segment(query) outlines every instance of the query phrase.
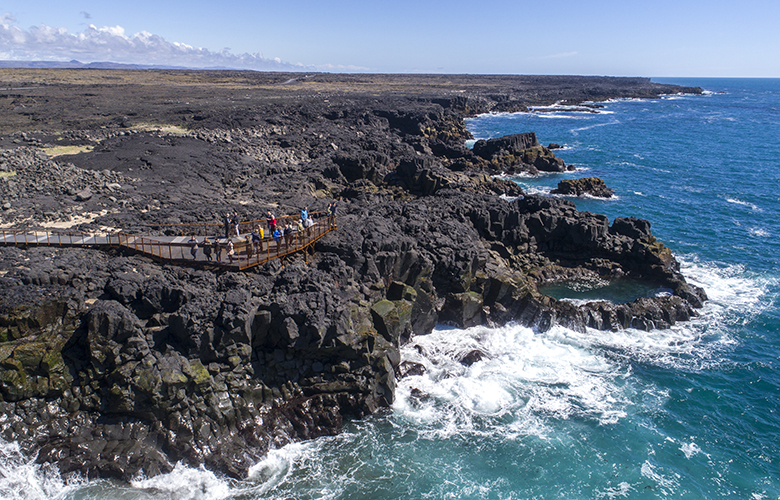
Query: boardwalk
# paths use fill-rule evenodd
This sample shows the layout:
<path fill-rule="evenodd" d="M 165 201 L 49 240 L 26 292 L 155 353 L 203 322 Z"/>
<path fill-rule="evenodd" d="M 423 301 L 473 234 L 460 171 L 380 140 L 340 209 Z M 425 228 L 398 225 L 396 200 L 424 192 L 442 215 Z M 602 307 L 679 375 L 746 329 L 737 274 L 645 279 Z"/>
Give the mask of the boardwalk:
<path fill-rule="evenodd" d="M 326 234 L 336 229 L 335 216 L 320 219 L 317 223 L 300 232 L 296 231 L 287 237 L 283 236 L 277 241 L 270 237 L 265 237 L 256 246 L 244 235 L 231 237 L 234 249 L 232 259 L 227 254 L 227 239 L 212 235 L 208 236 L 212 252 L 211 261 L 204 254 L 204 236 L 198 235 L 196 239 L 198 248 L 193 259 L 191 238 L 194 234 L 193 226 L 177 225 L 165 228 L 177 227 L 181 230 L 188 229 L 192 233 L 182 236 L 141 236 L 118 232 L 102 235 L 73 231 L 23 230 L 0 230 L 0 245 L 82 247 L 122 247 L 160 260 L 183 264 L 216 266 L 232 270 L 241 270 L 262 264 L 274 259 L 283 258 L 293 253 L 306 250 Z M 218 225 L 200 225 L 204 234 Z M 252 221 L 243 225 L 248 225 L 257 221 Z"/>

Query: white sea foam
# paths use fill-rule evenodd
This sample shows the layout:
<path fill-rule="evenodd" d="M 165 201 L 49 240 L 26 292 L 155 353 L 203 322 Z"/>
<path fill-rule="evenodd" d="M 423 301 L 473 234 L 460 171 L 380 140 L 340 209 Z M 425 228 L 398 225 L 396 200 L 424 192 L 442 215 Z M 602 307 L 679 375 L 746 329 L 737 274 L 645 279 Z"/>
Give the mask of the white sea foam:
<path fill-rule="evenodd" d="M 696 443 L 692 442 L 690 443 L 683 443 L 680 449 L 686 457 L 688 459 L 694 456 L 703 452 L 699 446 Z M 710 455 L 705 454 L 706 457 Z"/>
<path fill-rule="evenodd" d="M 591 115 L 602 114 L 611 114 L 615 112 L 602 108 L 595 108 L 591 106 L 583 105 L 574 105 L 558 102 L 554 104 L 546 106 L 533 106 L 529 108 L 532 113 L 539 113 L 541 117 L 550 114 L 557 114 L 561 117 L 560 113 L 583 113 Z M 579 118 L 580 116 L 576 115 L 574 116 L 566 116 L 570 118 Z"/>
<path fill-rule="evenodd" d="M 423 434 L 441 438 L 464 434 L 499 435 L 511 439 L 523 435 L 547 436 L 550 421 L 574 418 L 594 420 L 602 424 L 614 423 L 625 416 L 626 399 L 621 388 L 630 369 L 616 365 L 571 339 L 560 326 L 544 334 L 535 334 L 531 329 L 515 325 L 499 328 L 477 327 L 463 330 L 440 327 L 429 335 L 417 337 L 402 350 L 402 359 L 424 365 L 427 371 L 422 375 L 406 377 L 399 382 L 395 409 L 398 415 L 419 425 Z M 460 361 L 466 354 L 478 350 L 484 357 L 470 366 L 464 366 Z"/>
<path fill-rule="evenodd" d="M 764 238 L 770 237 L 770 233 L 766 230 L 764 228 L 754 227 L 749 229 L 749 232 L 752 236 Z"/>
<path fill-rule="evenodd" d="M 0 497 L 4 500 L 56 500 L 61 499 L 78 489 L 87 481 L 77 477 L 66 479 L 62 478 L 56 467 L 49 465 L 43 465 L 35 463 L 35 457 L 28 457 L 23 454 L 17 443 L 8 443 L 0 439 Z"/>
<path fill-rule="evenodd" d="M 248 480 L 242 481 L 222 477 L 202 467 L 192 468 L 178 463 L 170 473 L 162 474 L 150 478 L 139 476 L 128 484 L 104 480 L 87 480 L 78 476 L 63 478 L 54 466 L 37 464 L 34 459 L 23 454 L 16 443 L 7 443 L 0 440 L 0 500 L 61 500 L 75 498 L 88 500 L 107 499 L 158 500 L 215 500 L 269 498 L 288 498 L 276 494 L 275 488 L 288 479 L 293 470 L 303 468 L 316 472 L 316 460 L 310 460 L 311 456 L 316 456 L 317 449 L 327 443 L 326 439 L 288 445 L 281 449 L 270 451 L 266 458 L 250 469 Z M 318 494 L 316 498 L 334 498 L 338 495 Z"/>
<path fill-rule="evenodd" d="M 619 120 L 613 120 L 608 122 L 595 124 L 577 128 L 571 129 L 570 131 L 574 136 L 578 135 L 578 132 L 588 130 L 593 128 L 606 126 L 617 125 L 621 123 Z"/>
<path fill-rule="evenodd" d="M 720 364 L 725 350 L 731 349 L 737 343 L 730 333 L 735 324 L 745 323 L 770 306 L 763 298 L 769 288 L 775 286 L 772 279 L 748 276 L 743 266 L 719 266 L 712 263 L 701 263 L 693 257 L 677 257 L 681 264 L 682 271 L 689 283 L 703 287 L 709 299 L 700 311 L 700 316 L 665 329 L 654 329 L 648 332 L 634 330 L 602 331 L 589 330 L 585 333 L 566 332 L 576 342 L 588 344 L 595 349 L 602 349 L 614 359 L 645 363 L 684 371 L 700 371 Z"/>
<path fill-rule="evenodd" d="M 281 448 L 269 451 L 266 457 L 249 470 L 248 479 L 253 482 L 259 485 L 255 492 L 264 495 L 288 478 L 295 468 L 295 464 L 312 455 L 313 451 L 323 443 L 313 442 L 305 442 L 301 443 L 291 443 Z"/>
<path fill-rule="evenodd" d="M 609 499 L 622 498 L 628 497 L 630 493 L 637 491 L 631 485 L 626 482 L 621 482 L 615 487 L 610 488 L 606 488 L 603 492 L 596 491 L 597 498 L 605 498 Z"/>
<path fill-rule="evenodd" d="M 753 210 L 756 211 L 763 211 L 761 208 L 756 205 L 755 204 L 743 201 L 736 198 L 727 198 L 726 201 L 730 203 L 731 203 L 748 207 Z"/>
<path fill-rule="evenodd" d="M 680 479 L 679 474 L 675 473 L 666 476 L 657 470 L 659 468 L 648 460 L 643 463 L 641 470 L 641 475 L 654 482 L 661 492 L 664 497 L 672 495 L 678 490 Z"/>
<path fill-rule="evenodd" d="M 559 119 L 582 120 L 587 120 L 592 118 L 592 116 L 584 115 L 575 115 L 567 114 L 563 112 L 555 112 L 553 113 L 534 113 L 534 116 L 545 119 Z"/>
<path fill-rule="evenodd" d="M 516 112 L 490 112 L 478 114 L 473 117 L 467 118 L 464 120 L 466 124 L 473 121 L 486 118 L 497 118 L 495 117 L 506 118 L 519 117 L 533 114 L 533 113 L 522 111 Z"/>
<path fill-rule="evenodd" d="M 608 198 L 594 196 L 588 193 L 583 194 L 578 196 L 557 194 L 551 195 L 555 197 L 587 199 L 588 200 L 609 202 L 619 201 L 620 197 L 614 194 Z"/>
<path fill-rule="evenodd" d="M 549 195 L 551 188 L 547 188 L 536 186 L 527 186 L 523 185 L 522 187 L 525 192 L 530 195 Z"/>
<path fill-rule="evenodd" d="M 163 498 L 175 500 L 222 500 L 234 497 L 238 493 L 235 482 L 220 477 L 202 467 L 198 468 L 192 468 L 177 463 L 173 471 L 150 478 L 139 478 L 130 483 L 136 494 L 145 494 L 153 498 Z"/>
<path fill-rule="evenodd" d="M 507 174 L 505 173 L 498 176 L 500 178 L 505 180 L 528 179 L 532 179 L 538 176 L 525 172 L 521 172 L 519 173 Z"/>
<path fill-rule="evenodd" d="M 423 365 L 426 370 L 423 375 L 407 377 L 399 382 L 395 409 L 400 418 L 414 422 L 432 437 L 445 438 L 460 434 L 499 435 L 508 438 L 529 435 L 545 438 L 554 421 L 576 418 L 595 420 L 602 424 L 614 423 L 623 419 L 635 391 L 631 387 L 631 367 L 639 362 L 689 371 L 699 371 L 721 363 L 721 352 L 735 343 L 728 332 L 733 325 L 765 307 L 761 299 L 768 284 L 747 276 L 741 266 L 721 267 L 680 258 L 683 271 L 690 282 L 704 287 L 710 298 L 698 318 L 664 329 L 656 329 L 648 332 L 633 330 L 578 332 L 557 326 L 544 333 L 534 333 L 531 329 L 515 325 L 499 328 L 477 327 L 463 330 L 440 327 L 430 335 L 417 337 L 402 349 L 402 359 Z M 466 367 L 458 361 L 471 351 L 480 351 L 484 358 Z M 643 399 L 659 398 L 660 405 L 667 396 L 660 391 L 643 391 Z M 690 453 L 699 452 L 690 444 L 684 449 Z"/>
<path fill-rule="evenodd" d="M 681 270 L 689 282 L 705 289 L 709 299 L 705 304 L 703 312 L 703 317 L 738 320 L 732 316 L 737 315 L 739 321 L 750 321 L 755 316 L 771 305 L 762 300 L 769 288 L 777 285 L 775 278 L 750 275 L 744 265 L 720 265 L 710 262 L 702 262 L 694 255 L 676 256 L 681 264 Z"/>
<path fill-rule="evenodd" d="M 602 102 L 609 104 L 607 103 L 629 103 L 631 102 L 644 103 L 653 102 L 646 99 L 638 98 L 611 98 L 613 99 L 608 99 Z"/>

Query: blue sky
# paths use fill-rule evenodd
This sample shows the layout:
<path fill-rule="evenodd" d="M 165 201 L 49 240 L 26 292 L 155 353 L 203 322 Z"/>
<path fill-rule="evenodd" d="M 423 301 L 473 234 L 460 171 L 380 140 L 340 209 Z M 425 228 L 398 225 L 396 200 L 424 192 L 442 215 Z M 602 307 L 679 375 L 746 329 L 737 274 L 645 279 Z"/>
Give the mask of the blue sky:
<path fill-rule="evenodd" d="M 663 0 L 652 2 L 565 0 L 410 1 L 298 0 L 204 2 L 199 0 L 62 1 L 4 0 L 0 2 L 0 59 L 105 61 L 207 67 L 212 66 L 310 71 L 550 74 L 571 74 L 633 76 L 717 76 L 780 77 L 780 0 L 709 1 Z"/>

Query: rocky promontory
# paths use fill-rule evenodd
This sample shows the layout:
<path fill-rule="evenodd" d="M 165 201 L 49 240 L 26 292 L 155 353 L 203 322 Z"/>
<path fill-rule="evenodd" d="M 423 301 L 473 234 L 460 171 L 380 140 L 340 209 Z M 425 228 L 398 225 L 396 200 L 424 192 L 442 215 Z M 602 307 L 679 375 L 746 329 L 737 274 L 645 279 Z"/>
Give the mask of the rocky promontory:
<path fill-rule="evenodd" d="M 608 188 L 603 180 L 597 177 L 589 177 L 577 179 L 566 179 L 559 182 L 556 189 L 551 190 L 551 194 L 557 194 L 571 196 L 579 196 L 588 195 L 599 198 L 610 198 L 614 195 L 614 191 L 610 188 Z"/>
<path fill-rule="evenodd" d="M 516 184 L 499 177 L 504 172 L 564 171 L 568 168 L 530 133 L 482 141 L 469 150 L 464 117 L 490 111 L 518 111 L 534 105 L 571 104 L 617 97 L 653 98 L 661 94 L 701 90 L 654 84 L 646 79 L 484 76 L 314 75 L 291 82 L 292 75 L 228 72 L 18 70 L 0 73 L 3 94 L 0 178 L 3 229 L 39 227 L 152 234 L 177 231 L 161 224 L 218 224 L 226 211 L 238 212 L 242 220 L 262 219 L 268 209 L 279 215 L 321 210 L 338 199 L 337 230 L 316 243 L 314 255 L 294 256 L 242 272 L 167 264 L 119 249 L 1 246 L 0 256 L 0 436 L 68 472 L 126 479 L 141 471 L 149 475 L 170 471 L 179 460 L 241 478 L 271 447 L 338 432 L 346 418 L 361 418 L 393 403 L 396 380 L 412 369 L 401 365 L 399 346 L 443 323 L 464 327 L 515 321 L 543 331 L 558 323 L 574 329 L 663 328 L 691 318 L 706 298 L 702 290 L 686 283 L 670 250 L 652 235 L 649 222 L 629 216 L 615 219 L 579 210 L 566 199 L 526 195 Z M 539 293 L 547 283 L 592 280 L 642 279 L 668 292 L 626 303 L 594 302 L 579 306 Z"/>

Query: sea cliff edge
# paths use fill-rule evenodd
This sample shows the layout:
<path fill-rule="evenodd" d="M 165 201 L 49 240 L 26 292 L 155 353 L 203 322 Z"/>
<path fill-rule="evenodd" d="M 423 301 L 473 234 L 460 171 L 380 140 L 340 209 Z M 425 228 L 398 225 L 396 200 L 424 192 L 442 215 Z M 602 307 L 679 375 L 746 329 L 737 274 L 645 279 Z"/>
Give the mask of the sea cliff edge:
<path fill-rule="evenodd" d="M 615 98 L 656 98 L 662 94 L 701 93 L 701 89 L 656 84 L 642 78 L 438 75 L 332 75 L 210 71 L 0 70 L 1 117 L 0 138 L 0 222 L 5 230 L 36 227 L 69 227 L 90 232 L 121 230 L 135 234 L 171 233 L 163 224 L 218 224 L 225 212 L 238 212 L 242 220 L 264 219 L 267 209 L 279 215 L 321 210 L 338 199 L 337 229 L 316 243 L 313 254 L 299 254 L 242 272 L 158 262 L 126 250 L 0 245 L 0 436 L 66 473 L 127 479 L 142 471 L 149 476 L 172 470 L 177 461 L 206 467 L 240 479 L 272 447 L 338 432 L 346 418 L 361 418 L 393 403 L 396 379 L 421 368 L 400 361 L 399 346 L 443 323 L 464 327 L 518 322 L 543 331 L 558 323 L 573 329 L 663 328 L 691 318 L 707 298 L 702 290 L 686 282 L 671 251 L 652 235 L 650 222 L 632 217 L 615 219 L 580 211 L 566 199 L 528 195 L 498 174 L 509 172 L 565 171 L 568 167 L 530 132 L 467 146 L 464 118 L 478 113 L 527 111 L 530 106 L 575 105 Z M 538 287 L 565 280 L 648 280 L 669 293 L 624 304 L 594 302 L 579 306 L 541 294 Z"/>

